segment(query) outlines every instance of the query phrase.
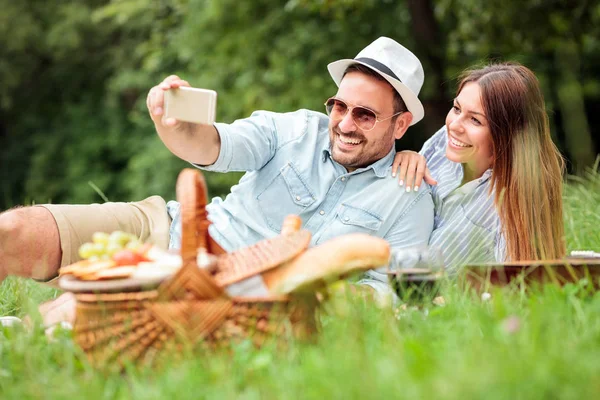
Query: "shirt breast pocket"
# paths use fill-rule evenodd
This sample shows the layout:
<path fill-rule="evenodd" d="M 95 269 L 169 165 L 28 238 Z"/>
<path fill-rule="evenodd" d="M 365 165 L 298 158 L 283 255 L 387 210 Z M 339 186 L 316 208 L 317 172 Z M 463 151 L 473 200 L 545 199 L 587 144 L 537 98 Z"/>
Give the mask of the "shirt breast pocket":
<path fill-rule="evenodd" d="M 468 241 L 469 252 L 475 260 L 469 260 L 478 262 L 487 261 L 493 261 L 493 257 L 495 246 L 498 219 L 494 204 L 490 201 L 482 204 L 464 204 L 461 206 L 465 218 L 469 223 L 468 228 L 464 233 Z"/>
<path fill-rule="evenodd" d="M 283 221 L 286 216 L 292 214 L 300 215 L 316 201 L 315 197 L 313 193 L 304 181 L 292 163 L 286 163 L 280 170 L 278 175 L 272 180 L 256 198 L 265 220 L 268 226 L 276 232 L 280 232 Z"/>
<path fill-rule="evenodd" d="M 493 200 L 489 199 L 484 202 L 465 201 L 461 205 L 462 210 L 466 219 L 468 219 L 472 224 L 489 231 L 495 231 L 497 222 L 497 214 Z"/>
<path fill-rule="evenodd" d="M 352 233 L 365 233 L 371 235 L 375 235 L 380 229 L 383 222 L 382 218 L 374 213 L 363 209 L 346 204 L 342 204 L 339 209 L 333 222 L 318 239 L 317 244 L 337 236 Z"/>

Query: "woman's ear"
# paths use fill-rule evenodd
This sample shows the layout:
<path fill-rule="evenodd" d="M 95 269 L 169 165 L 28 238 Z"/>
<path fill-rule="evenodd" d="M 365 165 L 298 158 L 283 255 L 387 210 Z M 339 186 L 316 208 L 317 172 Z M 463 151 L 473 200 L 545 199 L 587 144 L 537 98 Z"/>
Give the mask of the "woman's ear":
<path fill-rule="evenodd" d="M 394 136 L 396 140 L 402 138 L 405 133 L 413 120 L 413 114 L 407 111 L 398 116 L 395 123 L 394 132 Z"/>

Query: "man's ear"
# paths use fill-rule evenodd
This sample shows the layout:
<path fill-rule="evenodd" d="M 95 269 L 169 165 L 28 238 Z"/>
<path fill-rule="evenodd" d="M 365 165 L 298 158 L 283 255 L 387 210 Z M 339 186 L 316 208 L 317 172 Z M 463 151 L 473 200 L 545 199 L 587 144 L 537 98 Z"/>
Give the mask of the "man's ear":
<path fill-rule="evenodd" d="M 410 125 L 413 119 L 413 114 L 407 111 L 403 113 L 398 116 L 395 123 L 394 136 L 396 140 L 402 138 L 405 133 Z"/>

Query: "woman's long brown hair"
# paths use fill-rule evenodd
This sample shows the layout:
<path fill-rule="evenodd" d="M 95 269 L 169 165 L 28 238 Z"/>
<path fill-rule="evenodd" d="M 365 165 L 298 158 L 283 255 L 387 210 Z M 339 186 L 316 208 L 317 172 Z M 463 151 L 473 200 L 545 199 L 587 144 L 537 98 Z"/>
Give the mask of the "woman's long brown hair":
<path fill-rule="evenodd" d="M 551 138 L 548 118 L 542 93 L 537 78 L 528 68 L 516 63 L 491 64 L 481 69 L 468 71 L 463 75 L 457 93 L 469 82 L 477 82 L 480 87 L 484 111 L 489 122 L 492 139 L 494 160 L 492 165 L 491 190 L 495 191 L 495 204 L 498 211 L 507 245 L 507 257 L 509 261 L 551 259 L 562 258 L 565 254 L 562 196 L 564 161 Z"/>

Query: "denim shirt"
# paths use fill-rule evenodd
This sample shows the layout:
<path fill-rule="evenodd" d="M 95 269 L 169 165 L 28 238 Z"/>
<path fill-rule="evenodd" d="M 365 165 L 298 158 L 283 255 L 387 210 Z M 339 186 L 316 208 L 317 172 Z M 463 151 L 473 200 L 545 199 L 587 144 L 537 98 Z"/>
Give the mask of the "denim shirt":
<path fill-rule="evenodd" d="M 426 184 L 417 192 L 407 193 L 399 188 L 397 180 L 391 177 L 391 165 L 395 152 L 393 147 L 385 157 L 369 166 L 350 172 L 331 158 L 328 122 L 328 117 L 321 113 L 305 110 L 282 114 L 260 111 L 253 113 L 251 117 L 228 124 L 214 124 L 221 138 L 220 154 L 213 165 L 198 168 L 217 172 L 248 171 L 225 199 L 214 198 L 207 207 L 210 224 L 209 233 L 228 252 L 279 235 L 285 216 L 296 213 L 302 220 L 302 226 L 313 234 L 311 245 L 317 245 L 337 236 L 358 232 L 384 238 L 395 248 L 426 244 L 433 227 L 433 202 L 430 189 Z M 170 247 L 179 247 L 181 235 L 179 204 L 170 201 L 167 206 L 172 219 Z"/>
<path fill-rule="evenodd" d="M 492 170 L 488 169 L 481 177 L 462 185 L 464 173 L 462 164 L 450 161 L 446 156 L 448 137 L 445 125 L 425 143 L 420 153 L 425 157 L 431 174 L 439 183 L 431 189 L 435 206 L 434 228 L 430 238 L 430 246 L 441 249 L 447 271 L 454 274 L 464 264 L 495 261 L 502 262 L 506 260 L 506 243 L 502 234 L 500 221 L 494 202 L 494 192 L 490 190 Z"/>

